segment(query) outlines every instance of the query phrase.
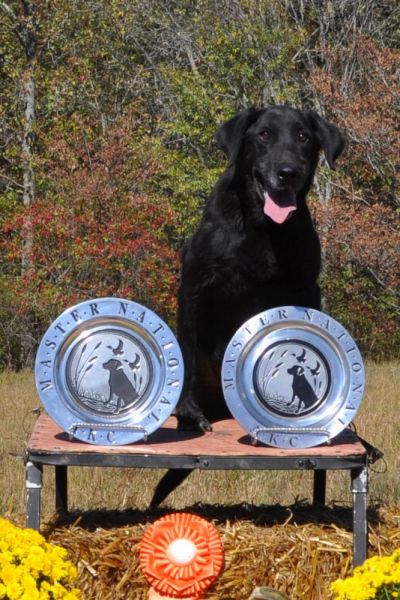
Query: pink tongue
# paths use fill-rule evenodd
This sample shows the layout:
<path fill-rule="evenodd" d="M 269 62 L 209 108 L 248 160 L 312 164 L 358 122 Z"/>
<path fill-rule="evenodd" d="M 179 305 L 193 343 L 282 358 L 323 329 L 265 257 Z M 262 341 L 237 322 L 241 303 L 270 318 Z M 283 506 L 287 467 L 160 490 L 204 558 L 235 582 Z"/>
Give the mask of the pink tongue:
<path fill-rule="evenodd" d="M 287 219 L 290 214 L 296 210 L 296 201 L 295 196 L 293 192 L 287 191 L 289 192 L 285 192 L 285 196 L 282 200 L 285 204 L 284 206 L 278 205 L 270 196 L 267 191 L 264 194 L 264 213 L 272 219 L 275 223 L 281 224 Z"/>

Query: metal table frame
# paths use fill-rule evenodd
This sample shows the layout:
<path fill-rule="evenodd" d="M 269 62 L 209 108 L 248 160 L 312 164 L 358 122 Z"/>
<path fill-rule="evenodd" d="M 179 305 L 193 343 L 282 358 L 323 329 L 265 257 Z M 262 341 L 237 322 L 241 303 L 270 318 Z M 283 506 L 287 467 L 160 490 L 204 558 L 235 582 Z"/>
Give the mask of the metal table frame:
<path fill-rule="evenodd" d="M 357 452 L 348 451 L 341 456 L 334 452 L 330 455 L 316 448 L 293 451 L 280 450 L 276 455 L 270 453 L 264 454 L 258 449 L 259 455 L 248 446 L 247 454 L 207 453 L 207 444 L 204 442 L 204 451 L 199 449 L 202 440 L 206 440 L 206 436 L 214 436 L 214 432 L 193 439 L 194 454 L 168 453 L 165 449 L 154 453 L 149 451 L 152 447 L 151 443 L 143 444 L 133 453 L 126 450 L 127 446 L 113 447 L 111 452 L 108 447 L 79 444 L 68 440 L 66 434 L 60 434 L 66 438 L 52 447 L 45 443 L 41 449 L 40 434 L 33 444 L 29 440 L 25 458 L 27 505 L 27 527 L 39 530 L 40 526 L 42 475 L 44 465 L 51 465 L 55 467 L 55 506 L 57 511 L 68 511 L 68 494 L 67 471 L 69 466 L 86 466 L 128 468 L 163 468 L 221 470 L 241 469 L 264 470 L 312 470 L 314 474 L 313 504 L 325 505 L 327 470 L 350 470 L 353 505 L 353 566 L 361 565 L 367 557 L 368 529 L 367 524 L 368 468 L 369 461 L 367 450 L 361 453 L 359 438 L 351 432 L 346 432 L 353 436 L 351 443 L 358 445 Z M 38 420 L 42 419 L 42 431 L 46 431 L 50 418 L 43 415 Z M 266 447 L 265 452 L 272 449 Z"/>

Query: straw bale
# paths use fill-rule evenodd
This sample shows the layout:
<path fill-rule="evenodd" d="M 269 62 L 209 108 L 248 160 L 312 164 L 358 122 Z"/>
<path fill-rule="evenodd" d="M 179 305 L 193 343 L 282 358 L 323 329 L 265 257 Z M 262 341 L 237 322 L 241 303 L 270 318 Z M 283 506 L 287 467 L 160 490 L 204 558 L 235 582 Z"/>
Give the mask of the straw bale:
<path fill-rule="evenodd" d="M 205 600 L 247 600 L 256 586 L 267 586 L 284 593 L 292 600 L 326 600 L 330 598 L 328 590 L 331 580 L 349 575 L 352 569 L 352 553 L 351 510 L 333 509 L 317 510 L 313 507 L 305 506 L 288 509 L 269 507 L 241 507 L 231 513 L 224 507 L 196 506 L 187 510 L 209 519 L 215 524 L 223 541 L 225 560 L 223 573 L 205 596 Z M 139 567 L 139 545 L 146 527 L 164 513 L 132 512 L 122 513 L 83 514 L 74 522 L 53 521 L 48 525 L 46 536 L 51 542 L 62 545 L 68 550 L 71 560 L 77 565 L 79 574 L 78 584 L 86 600 L 146 600 L 149 587 Z M 391 553 L 400 543 L 400 507 L 391 507 L 370 512 L 370 555 Z"/>

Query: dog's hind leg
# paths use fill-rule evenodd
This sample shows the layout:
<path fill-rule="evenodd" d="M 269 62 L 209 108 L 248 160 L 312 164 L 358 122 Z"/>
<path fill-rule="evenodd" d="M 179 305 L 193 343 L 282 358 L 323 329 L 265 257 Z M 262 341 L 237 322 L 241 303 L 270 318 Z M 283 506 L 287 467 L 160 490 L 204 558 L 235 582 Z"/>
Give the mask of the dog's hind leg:
<path fill-rule="evenodd" d="M 175 489 L 189 476 L 193 469 L 170 469 L 162 478 L 158 484 L 154 492 L 152 499 L 150 503 L 150 508 L 155 508 Z"/>

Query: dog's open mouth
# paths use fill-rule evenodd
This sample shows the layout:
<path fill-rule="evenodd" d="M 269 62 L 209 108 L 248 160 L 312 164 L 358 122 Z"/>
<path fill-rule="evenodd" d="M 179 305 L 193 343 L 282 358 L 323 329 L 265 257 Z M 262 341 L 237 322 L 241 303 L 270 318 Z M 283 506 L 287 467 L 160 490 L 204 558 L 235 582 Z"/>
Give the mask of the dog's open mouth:
<path fill-rule="evenodd" d="M 297 208 L 296 196 L 294 190 L 283 190 L 281 191 L 276 191 L 272 192 L 264 191 L 263 195 L 264 199 L 264 214 L 280 225 L 287 220 Z"/>

